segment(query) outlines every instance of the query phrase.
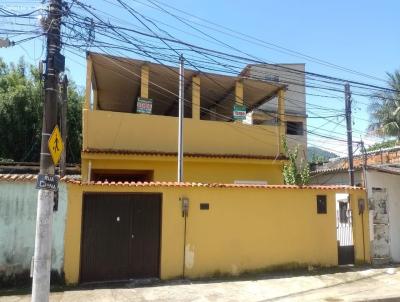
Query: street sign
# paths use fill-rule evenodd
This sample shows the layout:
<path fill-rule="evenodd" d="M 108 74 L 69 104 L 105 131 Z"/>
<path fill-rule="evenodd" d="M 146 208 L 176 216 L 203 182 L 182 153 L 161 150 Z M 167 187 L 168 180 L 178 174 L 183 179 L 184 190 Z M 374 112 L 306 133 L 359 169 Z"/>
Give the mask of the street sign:
<path fill-rule="evenodd" d="M 139 97 L 137 100 L 137 105 L 136 112 L 139 113 L 151 114 L 152 112 L 152 103 L 153 103 L 152 99 L 148 99 L 142 98 Z"/>
<path fill-rule="evenodd" d="M 57 191 L 58 189 L 58 177 L 54 175 L 44 174 L 39 174 L 37 179 L 36 188 L 37 189 L 41 189 L 53 191 Z"/>
<path fill-rule="evenodd" d="M 234 107 L 233 116 L 234 120 L 238 120 L 241 121 L 246 119 L 246 106 L 242 105 L 234 105 Z"/>
<path fill-rule="evenodd" d="M 60 159 L 64 146 L 58 126 L 56 125 L 48 141 L 48 148 L 52 158 L 54 165 L 57 165 Z"/>

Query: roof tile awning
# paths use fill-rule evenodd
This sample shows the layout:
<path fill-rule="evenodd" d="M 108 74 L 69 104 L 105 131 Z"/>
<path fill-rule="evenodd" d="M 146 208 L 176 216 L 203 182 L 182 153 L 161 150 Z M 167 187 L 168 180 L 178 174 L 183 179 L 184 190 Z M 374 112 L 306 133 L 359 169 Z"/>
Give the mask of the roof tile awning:
<path fill-rule="evenodd" d="M 288 158 L 283 155 L 273 156 L 257 155 L 227 154 L 220 154 L 206 153 L 208 154 L 200 153 L 184 153 L 184 157 L 189 158 L 213 158 L 236 159 L 244 159 L 267 160 L 285 160 Z M 173 157 L 177 157 L 177 152 L 148 151 L 123 150 L 107 149 L 87 149 L 82 151 L 82 153 L 91 154 L 111 154 L 126 155 L 149 156 L 158 156 Z"/>

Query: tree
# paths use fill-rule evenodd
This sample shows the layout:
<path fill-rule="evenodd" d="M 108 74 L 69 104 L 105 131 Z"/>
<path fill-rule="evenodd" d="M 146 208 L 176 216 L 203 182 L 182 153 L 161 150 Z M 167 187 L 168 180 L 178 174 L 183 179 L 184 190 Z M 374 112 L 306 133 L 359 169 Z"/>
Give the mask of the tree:
<path fill-rule="evenodd" d="M 43 85 L 40 79 L 39 68 L 26 64 L 22 57 L 17 64 L 12 63 L 6 64 L 0 57 L 0 159 L 6 159 L 16 161 L 39 161 L 41 136 L 42 121 Z M 67 162 L 72 162 L 76 163 L 80 161 L 81 141 L 81 108 L 83 100 L 83 96 L 82 92 L 78 91 L 75 84 L 71 83 L 69 87 L 68 100 L 68 138 L 66 147 L 67 149 Z"/>
<path fill-rule="evenodd" d="M 289 150 L 287 144 L 286 140 L 283 140 L 283 145 L 286 155 L 288 159 L 288 162 L 284 164 L 283 169 L 283 174 L 284 184 L 293 185 L 300 185 L 300 186 L 309 184 L 310 180 L 310 171 L 308 163 L 301 159 L 300 164 L 297 164 L 298 154 L 298 146 L 293 149 L 294 150 Z"/>
<path fill-rule="evenodd" d="M 398 140 L 400 140 L 400 70 L 396 70 L 393 74 L 387 73 L 388 78 L 387 85 L 391 90 L 388 90 L 375 93 L 371 98 L 372 103 L 369 107 L 372 122 L 370 123 L 369 128 L 372 132 L 380 136 L 387 136 L 394 137 Z"/>

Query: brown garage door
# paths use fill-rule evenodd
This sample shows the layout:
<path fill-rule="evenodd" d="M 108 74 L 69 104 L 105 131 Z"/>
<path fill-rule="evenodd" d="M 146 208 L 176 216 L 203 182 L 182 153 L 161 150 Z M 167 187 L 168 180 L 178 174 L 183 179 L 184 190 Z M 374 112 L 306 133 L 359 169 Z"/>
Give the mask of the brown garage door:
<path fill-rule="evenodd" d="M 125 194 L 103 193 L 85 193 L 84 198 L 81 267 L 80 282 L 119 280 L 138 278 L 159 277 L 160 239 L 161 201 L 161 194 Z"/>

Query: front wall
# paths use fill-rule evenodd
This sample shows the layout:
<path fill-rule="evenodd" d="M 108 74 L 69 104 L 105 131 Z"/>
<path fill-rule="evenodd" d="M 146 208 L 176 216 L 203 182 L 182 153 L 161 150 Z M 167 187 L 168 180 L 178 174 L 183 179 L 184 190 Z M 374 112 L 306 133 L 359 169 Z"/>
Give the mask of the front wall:
<path fill-rule="evenodd" d="M 267 181 L 268 184 L 282 184 L 282 165 L 281 161 L 242 160 L 234 160 L 218 161 L 211 159 L 205 159 L 201 160 L 195 159 L 185 159 L 184 164 L 184 180 L 190 182 L 215 183 L 234 183 L 235 180 Z M 175 158 L 165 157 L 151 157 L 147 160 L 123 155 L 118 156 L 114 156 L 108 159 L 102 159 L 102 155 L 91 154 L 89 158 L 92 158 L 92 169 L 154 170 L 154 181 L 174 181 L 177 177 L 177 163 Z M 82 175 L 84 180 L 87 180 L 88 168 L 88 157 L 84 155 L 82 162 Z"/>
<path fill-rule="evenodd" d="M 32 258 L 34 253 L 34 245 L 36 218 L 37 198 L 38 190 L 35 189 L 35 182 L 0 182 L 0 273 L 10 277 L 17 276 L 29 272 Z M 63 268 L 65 220 L 67 211 L 67 192 L 65 183 L 59 183 L 59 204 L 58 211 L 54 213 L 53 217 L 52 256 L 52 269 L 62 273 Z"/>
<path fill-rule="evenodd" d="M 283 268 L 309 264 L 327 266 L 337 265 L 337 252 L 334 190 L 290 189 L 213 188 L 195 187 L 155 187 L 103 186 L 93 185 L 87 186 L 69 185 L 69 208 L 65 241 L 65 273 L 68 284 L 78 282 L 79 272 L 82 201 L 83 190 L 94 192 L 155 192 L 163 194 L 162 212 L 161 257 L 161 279 L 180 277 L 183 273 L 184 220 L 181 214 L 180 197 L 188 197 L 190 202 L 187 224 L 185 275 L 190 278 L 220 274 L 236 274 L 246 271 L 269 269 L 279 266 Z M 369 250 L 368 242 L 362 242 L 361 216 L 354 214 L 355 245 L 356 261 L 370 261 L 363 249 Z M 323 215 L 316 214 L 316 194 L 328 194 L 328 214 Z M 355 201 L 360 196 L 365 198 L 364 191 L 350 191 Z M 365 234 L 368 239 L 368 212 L 364 217 Z M 209 203 L 209 211 L 199 209 L 199 203 Z"/>

